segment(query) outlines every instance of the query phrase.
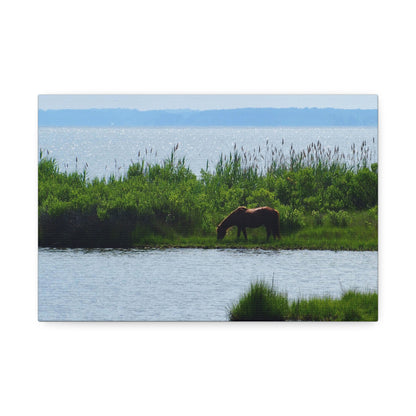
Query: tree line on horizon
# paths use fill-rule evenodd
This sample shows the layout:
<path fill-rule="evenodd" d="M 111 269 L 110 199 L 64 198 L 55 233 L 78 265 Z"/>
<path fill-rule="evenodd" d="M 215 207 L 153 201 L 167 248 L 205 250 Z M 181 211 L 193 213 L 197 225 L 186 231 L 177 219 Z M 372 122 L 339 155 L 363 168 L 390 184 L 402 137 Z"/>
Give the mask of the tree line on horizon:
<path fill-rule="evenodd" d="M 151 110 L 141 111 L 133 109 L 96 109 L 76 109 L 38 110 L 38 127 L 136 127 L 191 126 L 199 127 L 214 126 L 229 127 L 234 126 L 251 127 L 257 126 L 270 127 L 279 126 L 283 127 L 300 126 L 316 127 L 325 126 L 371 126 L 376 127 L 378 123 L 378 109 L 347 109 L 325 108 L 250 108 L 215 110 Z"/>

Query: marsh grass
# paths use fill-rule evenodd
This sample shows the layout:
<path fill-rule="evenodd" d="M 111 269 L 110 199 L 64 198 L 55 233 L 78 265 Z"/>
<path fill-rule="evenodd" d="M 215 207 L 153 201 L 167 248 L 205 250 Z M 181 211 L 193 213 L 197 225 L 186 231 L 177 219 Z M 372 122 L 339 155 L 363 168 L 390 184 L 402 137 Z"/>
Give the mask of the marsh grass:
<path fill-rule="evenodd" d="M 289 302 L 287 294 L 277 292 L 271 285 L 263 281 L 258 281 L 251 284 L 249 291 L 242 296 L 238 302 L 229 308 L 228 316 L 231 321 L 378 321 L 378 295 L 374 292 L 345 291 L 339 299 L 328 297 L 314 297 L 307 299 L 300 299 Z"/>
<path fill-rule="evenodd" d="M 377 232 L 377 192 L 378 172 L 376 164 L 368 168 L 369 151 L 365 145 L 347 157 L 336 148 L 332 151 L 323 148 L 319 142 L 298 153 L 291 147 L 288 154 L 266 142 L 266 146 L 255 148 L 250 152 L 242 148 L 221 157 L 213 170 L 202 169 L 200 179 L 187 167 L 186 160 L 178 156 L 178 145 L 174 146 L 169 158 L 157 162 L 154 149 L 137 152 L 138 160 L 132 162 L 125 175 L 114 174 L 106 178 L 88 178 L 88 165 L 80 172 L 60 172 L 56 161 L 41 151 L 38 168 L 39 245 L 45 246 L 94 247 L 126 247 L 150 245 L 194 246 L 262 246 L 279 248 L 334 248 L 369 247 L 376 250 Z M 249 241 L 237 240 L 235 230 L 231 229 L 222 243 L 215 240 L 215 229 L 222 219 L 240 205 L 251 207 L 267 205 L 280 211 L 282 240 L 267 242 L 264 228 L 247 230 Z"/>

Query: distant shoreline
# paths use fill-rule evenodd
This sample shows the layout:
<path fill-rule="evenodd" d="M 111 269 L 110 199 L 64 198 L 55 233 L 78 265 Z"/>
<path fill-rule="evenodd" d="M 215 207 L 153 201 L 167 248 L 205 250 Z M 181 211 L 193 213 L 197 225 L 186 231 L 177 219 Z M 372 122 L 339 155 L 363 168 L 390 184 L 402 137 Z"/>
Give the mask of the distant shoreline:
<path fill-rule="evenodd" d="M 38 110 L 38 127 L 45 127 L 378 127 L 378 109 L 347 109 L 325 108 L 247 108 L 216 110 L 153 110 L 143 111 L 118 108 L 114 109 L 78 109 Z"/>
<path fill-rule="evenodd" d="M 315 129 L 324 128 L 346 128 L 344 129 L 353 128 L 358 128 L 372 129 L 377 128 L 377 126 L 367 125 L 347 125 L 343 126 L 337 125 L 322 125 L 282 126 L 267 125 L 261 126 L 256 125 L 234 126 L 212 125 L 210 126 L 169 125 L 157 126 L 118 126 L 114 125 L 102 126 L 69 125 L 68 125 L 42 125 L 37 128 L 69 128 L 92 129 L 120 128 L 131 129 L 137 128 L 150 129 L 160 129 L 179 128 L 188 129 L 186 128 L 203 129 L 209 128 L 216 129 L 236 129 L 241 128 L 248 129 L 265 128 L 263 129 L 275 128 L 296 129 L 301 128 L 310 129 L 317 128 Z"/>

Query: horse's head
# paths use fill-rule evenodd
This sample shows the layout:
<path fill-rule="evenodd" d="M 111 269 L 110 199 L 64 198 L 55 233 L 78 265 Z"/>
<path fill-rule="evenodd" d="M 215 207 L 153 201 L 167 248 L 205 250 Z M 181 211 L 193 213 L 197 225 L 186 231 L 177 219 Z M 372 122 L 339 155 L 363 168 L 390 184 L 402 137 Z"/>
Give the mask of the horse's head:
<path fill-rule="evenodd" d="M 218 226 L 217 229 L 217 239 L 220 240 L 224 238 L 226 234 L 226 228 Z"/>

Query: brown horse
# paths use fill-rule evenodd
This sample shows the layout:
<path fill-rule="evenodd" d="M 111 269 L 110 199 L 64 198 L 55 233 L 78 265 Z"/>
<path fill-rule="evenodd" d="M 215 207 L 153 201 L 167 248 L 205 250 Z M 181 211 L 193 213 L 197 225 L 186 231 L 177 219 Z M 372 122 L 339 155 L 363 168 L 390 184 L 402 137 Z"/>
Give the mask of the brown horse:
<path fill-rule="evenodd" d="M 266 226 L 267 236 L 267 241 L 272 233 L 274 238 L 277 236 L 280 240 L 280 216 L 278 211 L 269 207 L 262 207 L 251 209 L 241 206 L 236 209 L 219 224 L 217 228 L 217 239 L 223 239 L 228 229 L 233 226 L 237 226 L 238 230 L 237 237 L 239 237 L 242 231 L 246 240 L 247 238 L 246 227 L 252 228 L 256 228 L 262 225 Z"/>

